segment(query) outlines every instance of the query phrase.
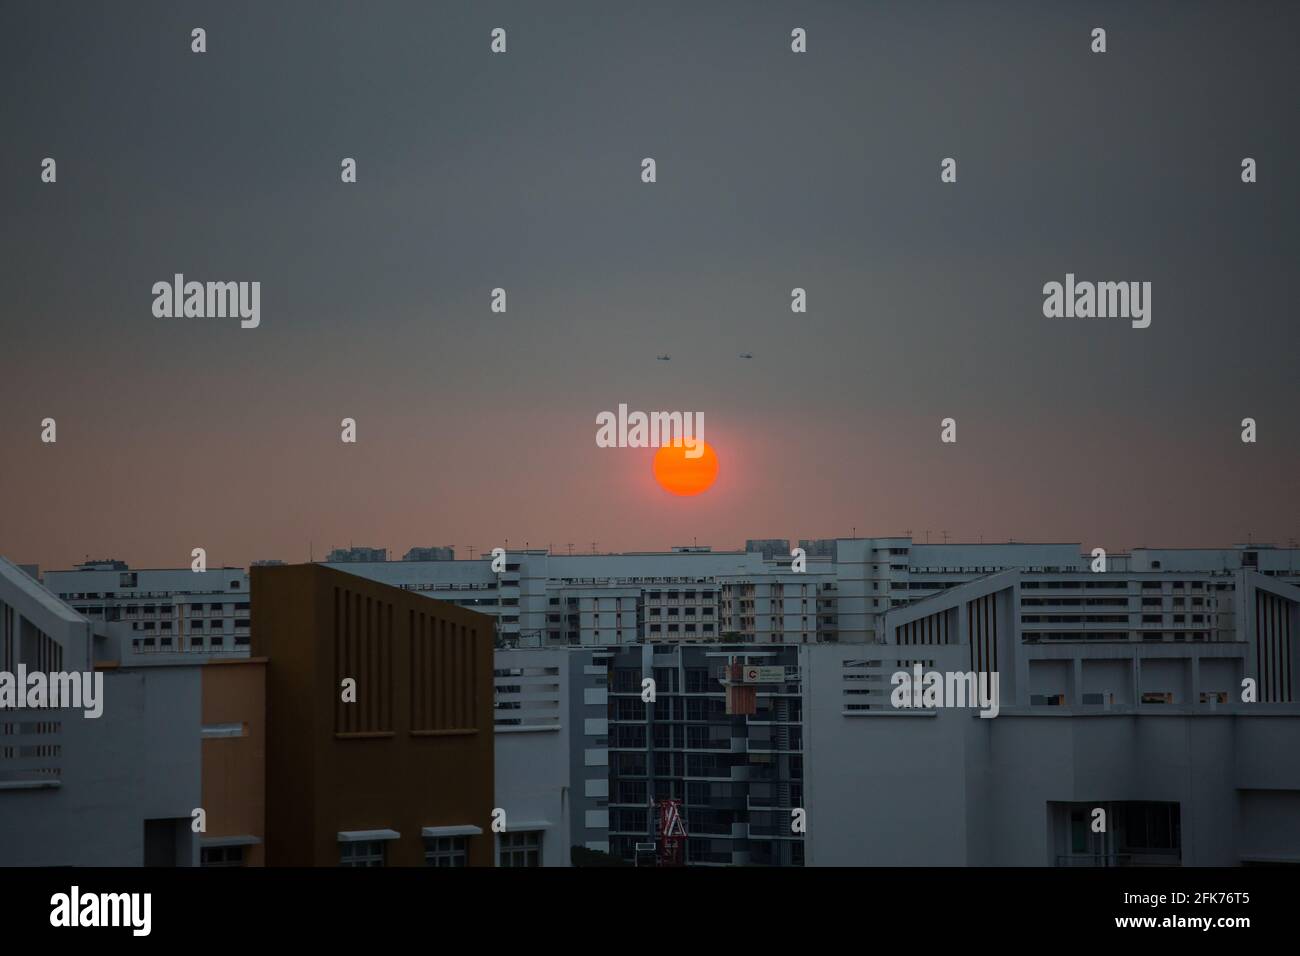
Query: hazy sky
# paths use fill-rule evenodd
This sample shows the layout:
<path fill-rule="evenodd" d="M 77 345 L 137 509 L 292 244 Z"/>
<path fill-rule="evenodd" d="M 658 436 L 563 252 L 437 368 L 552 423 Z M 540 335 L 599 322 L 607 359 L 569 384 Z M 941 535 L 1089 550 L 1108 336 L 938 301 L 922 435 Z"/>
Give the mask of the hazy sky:
<path fill-rule="evenodd" d="M 0 7 L 0 197 L 0 555 L 53 568 L 110 554 L 139 566 L 183 566 L 201 545 L 212 563 L 319 557 L 332 545 L 514 545 L 643 550 L 693 542 L 734 547 L 746 538 L 948 533 L 955 540 L 1060 540 L 1109 547 L 1214 545 L 1300 537 L 1300 417 L 1297 320 L 1299 9 L 1294 3 L 428 3 L 8 3 Z M 595 415 L 618 407 L 702 412 L 721 465 L 717 485 L 694 499 L 674 498 L 654 486 L 648 449 L 597 449 Z M 237 319 L 155 319 L 151 285 L 178 272 L 197 280 L 261 281 L 261 327 L 241 330 Z M 1070 273 L 1092 281 L 1151 281 L 1153 323 L 1043 317 L 1042 285 Z M 958 183 L 940 183 L 940 159 L 957 158 Z M 808 289 L 808 314 L 790 312 L 792 287 Z M 358 183 L 340 183 L 342 157 L 358 159 Z M 1108 53 L 1090 53 L 1092 27 L 1107 28 Z M 340 442 L 341 418 L 358 420 L 358 444 Z M 939 443 L 942 418 L 957 419 L 957 444 Z M 790 52 L 791 28 L 808 30 L 808 53 Z M 508 53 L 488 51 L 495 26 L 508 30 Z M 208 53 L 189 52 L 194 26 L 207 29 Z M 508 313 L 489 312 L 495 286 L 508 290 Z M 1258 160 L 1258 183 L 1240 182 L 1244 156 Z M 1258 420 L 1258 443 L 1239 440 L 1245 416 Z M 39 181 L 45 156 L 57 159 L 58 183 Z M 645 156 L 657 159 L 658 183 L 639 181 Z M 57 444 L 40 442 L 43 418 L 57 419 Z"/>

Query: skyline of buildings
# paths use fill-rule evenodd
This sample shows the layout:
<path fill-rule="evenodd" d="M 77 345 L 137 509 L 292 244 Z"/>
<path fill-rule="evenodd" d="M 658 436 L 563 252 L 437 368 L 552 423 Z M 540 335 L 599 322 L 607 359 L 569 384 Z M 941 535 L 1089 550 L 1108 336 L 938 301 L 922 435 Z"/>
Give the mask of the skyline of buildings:
<path fill-rule="evenodd" d="M 68 598 L 124 612 L 82 615 L 14 564 L 0 563 L 3 661 L 87 662 L 111 680 L 105 722 L 59 713 L 62 747 L 51 750 L 7 716 L 0 748 L 0 801 L 7 801 L 0 864 L 282 865 L 570 866 L 573 847 L 633 864 L 656 839 L 656 804 L 672 799 L 686 825 L 682 860 L 690 865 L 1236 865 L 1300 862 L 1300 685 L 1300 592 L 1292 553 L 1146 550 L 1105 573 L 1072 566 L 1072 545 L 1018 545 L 1012 555 L 883 539 L 836 542 L 844 584 L 881 584 L 862 569 L 878 562 L 889 569 L 888 607 L 863 615 L 864 598 L 840 593 L 835 626 L 782 642 L 762 629 L 705 640 L 655 639 L 650 610 L 724 611 L 736 575 L 724 569 L 711 584 L 706 563 L 739 556 L 698 550 L 628 556 L 610 565 L 612 597 L 585 579 L 574 594 L 594 620 L 572 641 L 526 649 L 502 645 L 499 618 L 375 578 L 390 566 L 425 579 L 437 562 L 260 567 L 245 581 L 225 580 L 225 602 L 252 602 L 252 644 L 144 645 L 141 597 L 74 592 Z M 913 667 L 997 676 L 994 720 L 964 702 L 920 700 L 899 709 L 890 677 Z M 161 594 L 181 571 L 145 572 L 106 563 L 97 570 L 48 573 L 59 588 L 111 579 L 136 593 Z M 114 813 L 110 832 L 90 840 L 59 821 L 88 799 L 87 826 Z M 637 630 L 598 643 L 595 614 L 636 614 Z M 748 581 L 785 589 L 789 575 L 750 552 Z M 528 558 L 523 554 L 498 592 L 530 595 Z M 555 571 L 590 575 L 599 556 L 563 560 Z M 208 831 L 192 831 L 186 804 L 205 808 Z M 567 605 L 575 580 L 548 580 Z M 338 695 L 343 676 L 355 678 L 355 700 Z M 202 703 L 191 724 L 168 717 Z M 1099 808 L 1114 826 L 1090 829 Z M 168 737 L 146 730 L 168 718 Z M 187 619 L 194 595 L 175 604 Z M 459 783 L 423 791 L 430 779 Z"/>
<path fill-rule="evenodd" d="M 1098 558 L 1082 544 L 921 544 L 904 537 L 839 539 L 813 543 L 803 571 L 794 571 L 789 560 L 763 558 L 761 551 L 716 551 L 694 544 L 669 551 L 595 555 L 559 555 L 533 550 L 471 560 L 318 562 L 494 617 L 499 643 L 524 647 L 610 645 L 640 642 L 733 640 L 762 643 L 867 642 L 874 639 L 884 613 L 986 574 L 1011 568 L 1092 574 Z M 247 572 L 242 569 L 130 569 L 117 560 L 41 575 L 52 591 L 92 618 L 129 621 L 134 645 L 143 652 L 247 652 L 250 628 Z M 1046 614 L 1029 623 L 1045 634 L 1069 634 L 1078 623 L 1104 624 L 1113 635 L 1141 639 L 1158 632 L 1173 640 L 1208 640 L 1216 624 L 1210 596 L 1186 596 L 1154 613 L 1136 586 L 1105 597 L 1094 597 L 1074 615 Z M 1106 573 L 1178 571 L 1225 574 L 1245 567 L 1295 583 L 1300 580 L 1300 549 L 1241 544 L 1232 548 L 1169 549 L 1145 548 L 1104 556 Z M 383 549 L 354 549 L 353 554 L 381 554 Z"/>
<path fill-rule="evenodd" d="M 0 800 L 10 808 L 0 863 L 73 862 L 128 865 L 569 866 L 575 848 L 635 864 L 655 842 L 659 801 L 672 800 L 686 826 L 681 859 L 689 865 L 916 865 L 1037 866 L 1240 865 L 1300 861 L 1300 613 L 1300 551 L 1255 545 L 1200 549 L 1140 548 L 1105 560 L 1075 544 L 925 544 L 896 537 L 833 540 L 799 572 L 775 558 L 780 539 L 725 553 L 694 544 L 665 552 L 570 556 L 531 551 L 469 560 L 322 562 L 237 569 L 133 569 L 117 559 L 43 574 L 0 562 L 0 652 L 6 668 L 82 662 L 108 679 L 104 721 L 66 712 L 40 726 L 0 711 Z M 896 677 L 916 669 L 993 686 L 987 701 L 895 697 Z M 107 821 L 111 806 L 113 833 L 92 839 L 58 824 L 68 811 Z M 148 729 L 172 711 L 188 714 L 161 737 Z M 186 814 L 204 806 L 209 828 L 194 832 Z M 63 746 L 46 746 L 48 727 L 56 727 Z M 1114 826 L 1090 828 L 1099 809 Z M 455 793 L 427 783 L 456 778 Z"/>

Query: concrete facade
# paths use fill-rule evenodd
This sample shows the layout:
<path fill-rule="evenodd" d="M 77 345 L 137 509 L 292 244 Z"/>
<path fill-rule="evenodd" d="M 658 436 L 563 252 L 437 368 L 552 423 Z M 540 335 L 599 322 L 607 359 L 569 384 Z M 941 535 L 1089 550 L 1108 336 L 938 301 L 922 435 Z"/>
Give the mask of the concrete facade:
<path fill-rule="evenodd" d="M 563 649 L 498 649 L 494 656 L 495 807 L 505 811 L 505 831 L 496 835 L 496 858 L 498 865 L 511 865 L 516 859 L 530 863 L 531 853 L 502 853 L 503 844 L 538 846 L 537 866 L 570 866 L 570 726 L 569 703 L 570 653 Z"/>
<path fill-rule="evenodd" d="M 253 569 L 254 652 L 267 658 L 267 860 L 270 865 L 444 866 L 435 857 L 445 849 L 446 865 L 492 866 L 493 746 L 492 622 L 488 618 L 324 566 L 311 564 Z"/>
<path fill-rule="evenodd" d="M 801 649 L 810 760 L 808 784 L 808 865 L 1227 865 L 1300 861 L 1300 709 L 1294 695 L 1300 617 L 1300 589 L 1273 578 L 1241 570 L 1232 576 L 1235 630 L 1203 642 L 1140 641 L 1107 633 L 1107 623 L 1084 625 L 1097 640 L 1046 642 L 1021 622 L 1021 599 L 1075 576 L 1002 571 L 886 615 L 882 644 L 861 648 L 822 646 Z M 892 706 L 892 676 L 919 661 L 929 670 L 959 673 L 998 670 L 1000 712 L 991 719 L 965 708 Z M 1257 680 L 1257 700 L 1241 700 L 1245 678 Z M 1285 673 L 1262 679 L 1269 659 L 1284 662 Z M 1091 823 L 1098 808 L 1110 822 L 1104 833 L 1093 832 Z M 1270 608 L 1258 617 L 1246 609 Z"/>

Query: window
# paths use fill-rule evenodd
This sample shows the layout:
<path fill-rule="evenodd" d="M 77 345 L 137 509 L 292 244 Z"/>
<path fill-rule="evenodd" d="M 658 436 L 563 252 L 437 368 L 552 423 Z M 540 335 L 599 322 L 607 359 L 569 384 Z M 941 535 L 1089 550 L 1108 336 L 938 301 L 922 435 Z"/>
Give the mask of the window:
<path fill-rule="evenodd" d="M 1071 814 L 1071 852 L 1075 854 L 1083 854 L 1088 852 L 1089 839 L 1087 821 L 1083 812 L 1075 809 Z"/>
<path fill-rule="evenodd" d="M 616 782 L 615 803 L 644 807 L 647 800 L 646 783 L 639 781 L 620 781 Z M 660 755 L 656 754 L 656 758 Z"/>
<path fill-rule="evenodd" d="M 425 838 L 425 861 L 427 866 L 444 867 L 468 867 L 467 837 L 458 837 L 435 837 Z"/>
<path fill-rule="evenodd" d="M 500 835 L 500 853 L 499 866 L 504 867 L 540 867 L 540 855 L 542 839 L 542 831 L 523 831 L 512 833 L 504 833 Z"/>
<path fill-rule="evenodd" d="M 1115 807 L 1114 824 L 1120 852 L 1180 851 L 1181 845 L 1180 806 L 1175 803 L 1125 802 Z"/>
<path fill-rule="evenodd" d="M 340 843 L 340 866 L 347 867 L 385 867 L 386 855 L 386 842 L 382 841 L 366 841 L 346 842 Z"/>
<path fill-rule="evenodd" d="M 201 848 L 201 854 L 200 867 L 242 867 L 244 863 L 244 846 L 212 846 Z"/>

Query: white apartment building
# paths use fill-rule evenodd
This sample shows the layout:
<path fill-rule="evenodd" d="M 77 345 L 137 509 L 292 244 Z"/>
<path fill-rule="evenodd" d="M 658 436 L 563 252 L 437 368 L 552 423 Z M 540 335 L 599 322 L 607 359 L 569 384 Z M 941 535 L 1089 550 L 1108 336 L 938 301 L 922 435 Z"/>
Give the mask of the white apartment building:
<path fill-rule="evenodd" d="M 1250 569 L 1204 574 L 1181 569 L 1101 573 L 1004 571 L 986 575 L 883 615 L 880 643 L 861 647 L 827 645 L 801 648 L 806 764 L 806 865 L 1230 866 L 1300 860 L 1300 588 Z M 894 675 L 919 665 L 943 673 L 998 674 L 998 715 L 980 718 L 978 709 L 946 706 L 894 707 Z M 1094 595 L 1121 595 L 1124 605 L 1062 604 Z M 1095 831 L 1096 810 L 1104 811 L 1105 830 Z M 1046 623 L 1055 614 L 1072 620 Z"/>
<path fill-rule="evenodd" d="M 649 587 L 641 590 L 644 606 L 644 626 L 642 632 L 644 642 L 716 642 L 727 626 L 720 597 L 722 589 L 717 582 L 699 584 Z"/>
<path fill-rule="evenodd" d="M 190 654 L 230 656 L 248 655 L 251 613 L 247 576 L 243 569 L 226 567 L 197 572 L 187 569 L 132 570 L 106 562 L 62 571 L 45 571 L 42 583 L 59 598 L 95 623 L 120 623 L 130 631 L 128 652 L 139 654 Z"/>
<path fill-rule="evenodd" d="M 571 849 L 569 805 L 570 775 L 569 676 L 570 656 L 567 648 L 549 649 L 500 649 L 494 653 L 494 790 L 496 807 L 503 811 L 505 831 L 495 834 L 497 861 L 505 857 L 522 865 L 569 866 Z"/>
<path fill-rule="evenodd" d="M 530 635 L 527 644 L 595 646 L 638 642 L 644 638 L 640 622 L 641 590 L 633 586 L 591 583 L 587 585 L 568 584 L 548 589 L 545 629 L 537 642 Z"/>
<path fill-rule="evenodd" d="M 788 561 L 766 568 L 760 574 L 728 575 L 721 577 L 721 603 L 722 631 L 729 639 L 749 643 L 812 643 L 838 640 L 837 583 L 833 568 L 828 565 L 809 565 L 809 572 L 793 572 Z"/>
<path fill-rule="evenodd" d="M 919 544 L 906 537 L 890 538 L 840 539 L 835 563 L 839 640 L 850 644 L 879 640 L 882 616 L 892 608 L 911 604 L 955 586 L 1001 570 L 1018 569 L 1030 572 L 1089 572 L 1092 562 L 1092 547 L 1079 543 Z M 1222 549 L 1133 549 L 1132 554 L 1118 553 L 1106 556 L 1108 570 L 1225 572 L 1245 568 L 1292 583 L 1300 583 L 1300 548 L 1281 549 L 1266 545 L 1239 545 Z M 1188 630 L 1197 611 L 1189 600 L 1184 609 L 1189 611 L 1182 630 Z"/>

